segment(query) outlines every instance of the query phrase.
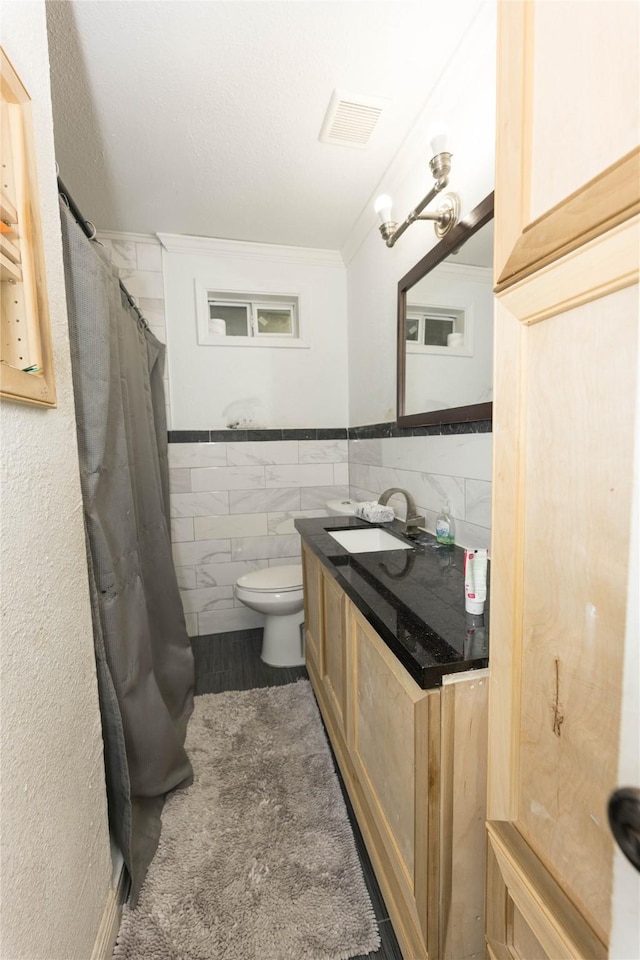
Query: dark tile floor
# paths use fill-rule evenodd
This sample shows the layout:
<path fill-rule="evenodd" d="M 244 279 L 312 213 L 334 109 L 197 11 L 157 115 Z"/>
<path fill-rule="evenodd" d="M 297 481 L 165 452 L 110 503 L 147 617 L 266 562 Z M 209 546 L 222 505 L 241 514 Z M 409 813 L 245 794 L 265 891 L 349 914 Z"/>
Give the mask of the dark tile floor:
<path fill-rule="evenodd" d="M 196 668 L 196 694 L 215 693 L 231 690 L 244 690 L 259 687 L 287 684 L 308 676 L 305 667 L 281 668 L 270 667 L 262 662 L 259 655 L 262 639 L 262 630 L 251 630 L 207 636 L 195 637 L 191 639 Z M 377 882 L 343 782 L 334 759 L 334 763 L 343 794 L 364 876 L 378 924 L 381 941 L 380 949 L 372 954 L 358 956 L 353 960 L 402 960 L 402 956 Z"/>

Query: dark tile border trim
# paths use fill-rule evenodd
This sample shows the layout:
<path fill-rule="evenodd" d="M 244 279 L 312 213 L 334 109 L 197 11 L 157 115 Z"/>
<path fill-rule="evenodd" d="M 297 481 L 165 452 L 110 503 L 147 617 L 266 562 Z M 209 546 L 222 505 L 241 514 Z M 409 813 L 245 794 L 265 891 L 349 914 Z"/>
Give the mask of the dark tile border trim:
<path fill-rule="evenodd" d="M 263 441 L 300 440 L 315 440 L 348 439 L 348 428 L 299 428 L 295 429 L 234 430 L 174 430 L 168 432 L 168 442 L 173 443 L 214 442 L 240 442 Z"/>
<path fill-rule="evenodd" d="M 349 428 L 348 435 L 350 439 L 366 439 L 400 437 L 409 437 L 439 435 L 450 435 L 484 433 L 492 433 L 492 423 L 490 419 L 457 423 L 429 425 L 399 428 L 395 422 L 374 424 Z"/>
<path fill-rule="evenodd" d="M 492 433 L 492 420 L 478 420 L 451 424 L 444 424 L 399 428 L 395 422 L 380 423 L 348 428 L 274 429 L 256 430 L 180 430 L 168 431 L 168 443 L 218 442 L 233 442 L 299 440 L 364 439 L 484 433 Z"/>

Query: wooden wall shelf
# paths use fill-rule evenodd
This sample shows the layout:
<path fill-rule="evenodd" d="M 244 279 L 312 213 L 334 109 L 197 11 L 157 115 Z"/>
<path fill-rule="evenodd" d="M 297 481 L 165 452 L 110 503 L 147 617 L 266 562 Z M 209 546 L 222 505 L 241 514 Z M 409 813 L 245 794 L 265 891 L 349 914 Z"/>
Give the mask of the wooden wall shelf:
<path fill-rule="evenodd" d="M 35 159 L 30 97 L 4 51 L 0 47 L 0 109 L 2 153 L 0 159 L 2 177 L 0 199 L 0 394 L 2 398 L 53 408 L 56 403 L 42 230 Z"/>

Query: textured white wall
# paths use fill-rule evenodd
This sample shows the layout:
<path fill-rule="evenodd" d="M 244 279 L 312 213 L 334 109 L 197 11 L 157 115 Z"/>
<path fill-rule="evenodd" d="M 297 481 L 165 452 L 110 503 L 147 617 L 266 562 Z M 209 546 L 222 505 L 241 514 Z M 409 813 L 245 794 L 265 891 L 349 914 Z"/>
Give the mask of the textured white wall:
<path fill-rule="evenodd" d="M 433 184 L 428 165 L 429 156 L 428 129 L 431 123 L 444 122 L 450 130 L 453 165 L 449 189 L 461 195 L 462 218 L 493 190 L 494 178 L 496 25 L 494 4 L 486 3 L 437 85 L 433 88 L 423 111 L 376 191 L 390 194 L 394 201 L 394 215 L 400 222 Z M 426 222 L 413 224 L 392 249 L 387 248 L 380 237 L 376 218 L 371 205 L 363 213 L 343 251 L 347 269 L 349 332 L 349 422 L 351 426 L 396 420 L 396 304 L 398 280 L 438 242 L 432 225 Z"/>
<path fill-rule="evenodd" d="M 32 97 L 58 402 L 57 410 L 43 410 L 2 400 L 0 409 L 1 475 L 0 558 L 2 625 L 1 750 L 2 808 L 2 919 L 0 955 L 9 960 L 86 960 L 90 956 L 109 890 L 111 874 L 101 731 L 94 662 L 77 457 L 54 155 L 44 2 L 9 2 L 2 8 L 2 44 Z"/>
<path fill-rule="evenodd" d="M 236 244 L 214 240 L 209 243 L 214 253 L 163 252 L 172 424 L 173 430 L 224 429 L 240 416 L 248 429 L 345 427 L 347 420 L 347 335 L 345 270 L 338 255 L 318 250 L 317 262 L 305 262 L 296 256 L 313 259 L 314 251 L 257 244 Z M 216 290 L 299 295 L 302 337 L 309 345 L 309 349 L 198 345 L 196 333 L 195 279 Z M 220 243 L 220 254 L 214 251 Z"/>

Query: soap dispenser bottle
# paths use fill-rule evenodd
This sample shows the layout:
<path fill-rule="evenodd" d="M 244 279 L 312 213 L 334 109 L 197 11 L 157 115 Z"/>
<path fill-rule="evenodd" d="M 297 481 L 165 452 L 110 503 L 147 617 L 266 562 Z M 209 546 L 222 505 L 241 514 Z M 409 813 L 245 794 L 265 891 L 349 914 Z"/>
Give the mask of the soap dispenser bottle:
<path fill-rule="evenodd" d="M 454 544 L 454 522 L 450 515 L 449 501 L 444 501 L 441 511 L 436 518 L 435 527 L 436 539 L 438 543 L 450 545 Z"/>

